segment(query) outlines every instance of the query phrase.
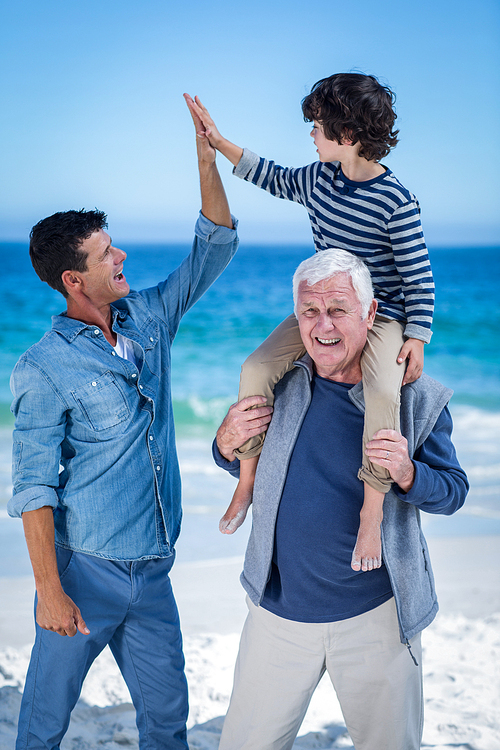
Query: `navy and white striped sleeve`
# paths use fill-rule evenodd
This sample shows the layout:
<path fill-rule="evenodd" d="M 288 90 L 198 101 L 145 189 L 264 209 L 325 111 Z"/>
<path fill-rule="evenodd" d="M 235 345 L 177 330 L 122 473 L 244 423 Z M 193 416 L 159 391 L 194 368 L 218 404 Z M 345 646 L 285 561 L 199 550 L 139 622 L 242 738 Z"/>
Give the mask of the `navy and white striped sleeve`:
<path fill-rule="evenodd" d="M 262 158 L 245 148 L 238 164 L 233 170 L 233 174 L 263 189 L 277 197 L 305 205 L 308 197 L 311 192 L 311 187 L 315 178 L 319 162 L 304 167 L 296 168 L 284 168 L 271 161 Z"/>
<path fill-rule="evenodd" d="M 395 266 L 402 280 L 402 288 L 406 318 L 405 336 L 409 338 L 415 338 L 428 343 L 432 335 L 431 329 L 434 306 L 434 282 L 429 258 L 420 219 L 420 210 L 417 201 L 413 200 L 397 208 L 389 221 L 388 228 Z"/>

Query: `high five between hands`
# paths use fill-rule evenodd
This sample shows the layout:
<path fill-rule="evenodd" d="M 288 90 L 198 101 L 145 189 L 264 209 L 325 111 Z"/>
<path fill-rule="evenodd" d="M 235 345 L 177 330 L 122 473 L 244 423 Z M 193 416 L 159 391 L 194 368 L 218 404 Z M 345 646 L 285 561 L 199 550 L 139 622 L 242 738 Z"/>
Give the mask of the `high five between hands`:
<path fill-rule="evenodd" d="M 201 138 L 208 139 L 211 146 L 219 151 L 236 167 L 241 158 L 244 150 L 233 143 L 222 137 L 208 111 L 203 105 L 197 96 L 193 99 L 190 95 L 184 94 L 185 100 L 190 111 L 194 121 L 200 122 L 201 128 L 198 134 Z"/>

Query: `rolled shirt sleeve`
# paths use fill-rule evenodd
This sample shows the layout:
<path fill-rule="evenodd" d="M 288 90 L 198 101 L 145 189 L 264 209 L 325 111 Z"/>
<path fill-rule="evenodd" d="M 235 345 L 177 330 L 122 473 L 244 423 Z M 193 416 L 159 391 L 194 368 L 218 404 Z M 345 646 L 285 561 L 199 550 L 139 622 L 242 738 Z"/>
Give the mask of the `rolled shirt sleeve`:
<path fill-rule="evenodd" d="M 66 406 L 62 398 L 41 370 L 22 357 L 16 366 L 11 378 L 11 388 L 14 395 L 12 410 L 16 419 L 16 426 L 13 435 L 13 495 L 8 504 L 8 514 L 14 517 L 20 517 L 23 512 L 35 510 L 45 506 L 56 507 L 58 503 L 56 489 L 59 485 L 61 446 L 65 436 L 66 424 Z"/>
<path fill-rule="evenodd" d="M 151 310 L 166 322 L 172 339 L 176 334 L 183 315 L 194 305 L 221 274 L 233 257 L 238 247 L 237 220 L 232 215 L 233 229 L 215 224 L 200 213 L 195 228 L 195 236 L 191 252 L 175 270 L 163 281 L 156 286 L 139 291 Z"/>

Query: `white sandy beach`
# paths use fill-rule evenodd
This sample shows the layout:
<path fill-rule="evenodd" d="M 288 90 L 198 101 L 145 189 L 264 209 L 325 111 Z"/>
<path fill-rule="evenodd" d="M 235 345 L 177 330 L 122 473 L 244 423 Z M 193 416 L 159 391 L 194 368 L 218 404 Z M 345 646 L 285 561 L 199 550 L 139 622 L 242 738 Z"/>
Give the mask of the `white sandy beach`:
<path fill-rule="evenodd" d="M 469 537 L 432 537 L 429 541 L 441 607 L 439 618 L 423 633 L 426 712 L 423 748 L 465 750 L 500 750 L 500 570 L 497 562 L 500 549 L 500 535 Z M 239 634 L 245 615 L 244 595 L 238 580 L 243 558 L 232 558 L 175 564 L 172 577 L 183 624 L 187 672 L 190 690 L 189 744 L 192 750 L 215 750 L 218 746 L 221 726 L 228 703 Z M 138 748 L 135 716 L 126 688 L 109 652 L 105 651 L 96 662 L 88 676 L 81 699 L 74 712 L 70 728 L 62 744 L 62 750 L 78 750 Z M 18 707 L 33 634 L 32 613 L 33 584 L 30 577 L 0 578 L 0 750 L 10 750 L 14 747 Z M 335 695 L 328 679 L 324 678 L 314 696 L 294 748 L 352 749 Z"/>

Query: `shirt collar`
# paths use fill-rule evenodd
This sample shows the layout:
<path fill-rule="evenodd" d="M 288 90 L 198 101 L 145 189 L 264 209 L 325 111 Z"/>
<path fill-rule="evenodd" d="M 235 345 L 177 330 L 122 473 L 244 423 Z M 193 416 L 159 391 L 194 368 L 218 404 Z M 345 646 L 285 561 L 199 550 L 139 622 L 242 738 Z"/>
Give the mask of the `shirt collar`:
<path fill-rule="evenodd" d="M 66 338 L 70 344 L 83 330 L 95 328 L 95 326 L 76 319 L 68 317 L 67 312 L 63 312 L 58 315 L 52 316 L 52 329 Z M 122 321 L 128 316 L 126 310 L 119 310 L 111 306 L 112 316 L 112 325 L 114 326 L 117 320 Z"/>

